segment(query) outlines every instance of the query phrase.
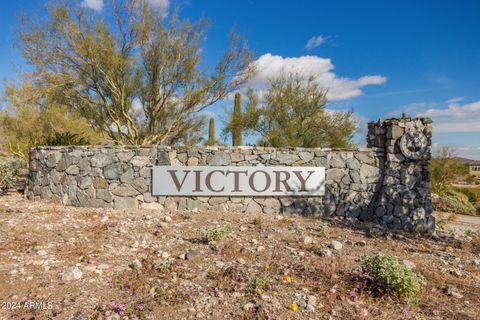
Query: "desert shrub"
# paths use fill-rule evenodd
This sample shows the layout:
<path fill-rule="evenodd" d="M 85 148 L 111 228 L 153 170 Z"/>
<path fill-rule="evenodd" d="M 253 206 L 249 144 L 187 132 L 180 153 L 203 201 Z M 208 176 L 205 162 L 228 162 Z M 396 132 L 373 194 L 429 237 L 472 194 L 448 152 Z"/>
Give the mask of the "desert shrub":
<path fill-rule="evenodd" d="M 420 292 L 422 287 L 423 277 L 410 270 L 406 265 L 399 261 L 397 257 L 379 252 L 377 252 L 370 255 L 362 257 L 361 262 L 364 276 L 377 294 L 393 294 L 409 301 L 414 301 Z"/>
<path fill-rule="evenodd" d="M 441 196 L 436 198 L 433 202 L 434 209 L 437 211 L 450 212 L 459 214 L 472 215 L 476 215 L 476 209 L 465 194 L 452 190 L 446 190 Z"/>
<path fill-rule="evenodd" d="M 155 262 L 154 266 L 156 270 L 161 272 L 164 273 L 171 273 L 174 269 L 174 265 L 166 261 L 159 261 Z"/>
<path fill-rule="evenodd" d="M 5 193 L 11 188 L 14 186 L 17 180 L 17 176 L 18 174 L 19 168 L 16 162 L 10 161 L 0 160 L 0 194 L 4 194 Z"/>
<path fill-rule="evenodd" d="M 478 180 L 478 178 L 477 177 L 473 175 L 469 175 L 466 179 L 465 181 L 469 184 L 477 184 Z"/>
<path fill-rule="evenodd" d="M 384 231 L 381 229 L 377 227 L 371 227 L 366 230 L 366 235 L 371 238 L 379 238 L 383 236 L 384 235 Z"/>
<path fill-rule="evenodd" d="M 228 235 L 229 231 L 226 227 L 221 226 L 217 226 L 217 227 L 208 228 L 204 228 L 200 229 L 200 234 L 201 232 L 202 236 L 206 242 L 220 241 L 222 240 Z"/>
<path fill-rule="evenodd" d="M 318 220 L 317 226 L 318 234 L 321 236 L 327 236 L 330 231 L 329 225 L 328 222 L 321 220 L 319 222 Z"/>
<path fill-rule="evenodd" d="M 246 289 L 247 293 L 253 294 L 257 293 L 262 294 L 265 290 L 270 281 L 268 277 L 265 275 L 249 275 L 247 281 Z"/>
<path fill-rule="evenodd" d="M 4 163 L 10 167 L 18 171 L 23 168 L 27 168 L 27 164 L 24 160 L 17 157 L 8 156 L 0 155 L 0 163 Z"/>
<path fill-rule="evenodd" d="M 479 234 L 476 231 L 468 229 L 469 230 L 465 230 L 465 235 L 473 238 L 474 237 L 475 237 Z"/>
<path fill-rule="evenodd" d="M 475 204 L 476 208 L 476 214 L 480 216 L 480 202 Z"/>
<path fill-rule="evenodd" d="M 467 196 L 469 201 L 473 204 L 479 202 L 480 202 L 480 189 L 474 188 L 455 188 L 454 190 L 463 194 Z"/>

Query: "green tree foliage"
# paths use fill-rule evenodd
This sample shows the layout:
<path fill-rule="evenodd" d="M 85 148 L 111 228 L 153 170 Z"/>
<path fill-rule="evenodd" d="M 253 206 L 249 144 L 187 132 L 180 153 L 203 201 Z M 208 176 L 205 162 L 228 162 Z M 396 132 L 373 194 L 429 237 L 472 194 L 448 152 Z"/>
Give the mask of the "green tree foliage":
<path fill-rule="evenodd" d="M 3 148 L 12 154 L 24 160 L 28 160 L 28 153 L 30 148 L 39 145 L 59 145 L 63 143 L 69 145 L 91 143 L 97 143 L 101 141 L 101 137 L 99 133 L 92 128 L 90 124 L 77 113 L 68 109 L 65 105 L 56 104 L 54 99 L 46 93 L 43 89 L 24 81 L 19 87 L 8 85 L 5 91 L 4 98 L 7 108 L 0 113 L 0 135 L 2 139 L 1 143 Z"/>
<path fill-rule="evenodd" d="M 433 192 L 440 195 L 444 193 L 451 188 L 451 184 L 462 175 L 468 174 L 468 167 L 458 162 L 455 158 L 455 154 L 453 150 L 447 147 L 444 147 L 439 151 L 437 156 L 430 161 L 431 187 Z"/>
<path fill-rule="evenodd" d="M 212 116 L 209 121 L 209 130 L 208 145 L 212 146 L 216 144 L 215 126 L 214 118 Z"/>
<path fill-rule="evenodd" d="M 241 100 L 241 94 L 237 92 L 235 95 L 234 106 L 234 107 L 231 124 L 232 136 L 232 145 L 235 146 L 241 146 L 243 143 L 242 132 L 243 126 Z"/>
<path fill-rule="evenodd" d="M 357 121 L 352 112 L 326 110 L 325 106 L 327 102 L 326 91 L 320 87 L 313 77 L 305 79 L 297 74 L 283 75 L 270 81 L 269 85 L 263 97 L 264 102 L 260 106 L 258 97 L 251 89 L 247 94 L 247 105 L 242 121 L 242 126 L 251 133 L 260 135 L 259 145 L 277 147 L 327 147 L 342 148 L 349 147 L 351 138 L 356 129 Z"/>
<path fill-rule="evenodd" d="M 151 6 L 147 0 L 112 0 L 110 10 L 97 13 L 81 6 L 79 1 L 69 2 L 58 2 L 48 7 L 48 18 L 39 21 L 28 16 L 19 31 L 20 50 L 25 58 L 33 67 L 33 71 L 29 76 L 30 81 L 45 89 L 49 96 L 55 99 L 55 103 L 86 118 L 91 126 L 102 132 L 118 144 L 165 144 L 190 143 L 190 138 L 198 140 L 198 132 L 204 129 L 205 121 L 198 113 L 208 106 L 222 99 L 251 77 L 255 69 L 252 63 L 252 56 L 244 40 L 233 32 L 230 35 L 230 46 L 219 60 L 214 69 L 210 71 L 200 67 L 202 46 L 207 35 L 207 24 L 204 20 L 197 23 L 179 20 L 175 14 L 166 19 L 161 10 Z"/>

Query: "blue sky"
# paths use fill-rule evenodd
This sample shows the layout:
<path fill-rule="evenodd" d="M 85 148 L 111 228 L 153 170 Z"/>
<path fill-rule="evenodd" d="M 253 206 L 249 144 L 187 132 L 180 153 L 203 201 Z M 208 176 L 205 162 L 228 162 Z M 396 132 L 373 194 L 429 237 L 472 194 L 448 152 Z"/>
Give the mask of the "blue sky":
<path fill-rule="evenodd" d="M 204 15 L 211 20 L 211 26 L 206 45 L 203 51 L 205 62 L 213 66 L 216 59 L 228 45 L 227 33 L 232 26 L 246 36 L 262 69 L 252 82 L 251 86 L 261 86 L 268 77 L 274 76 L 282 69 L 294 69 L 304 73 L 312 73 L 330 92 L 329 107 L 335 109 L 353 109 L 363 122 L 383 117 L 398 116 L 404 111 L 410 116 L 431 116 L 434 121 L 434 142 L 436 146 L 446 145 L 455 147 L 459 155 L 480 159 L 480 1 L 405 1 L 296 1 L 230 1 L 212 0 L 196 1 L 150 0 L 153 4 L 162 6 L 171 12 L 173 6 L 177 6 L 181 17 L 195 20 Z M 44 1 L 18 0 L 0 2 L 0 28 L 3 32 L 0 42 L 0 78 L 10 80 L 19 76 L 14 65 L 25 68 L 20 57 L 13 48 L 13 34 L 17 25 L 15 17 L 25 11 L 42 13 Z M 219 119 L 224 108 L 231 106 L 231 101 L 224 101 L 208 109 Z M 99 14 L 109 6 L 102 6 L 102 0 L 82 0 Z M 361 143 L 364 139 L 364 132 L 355 137 Z"/>

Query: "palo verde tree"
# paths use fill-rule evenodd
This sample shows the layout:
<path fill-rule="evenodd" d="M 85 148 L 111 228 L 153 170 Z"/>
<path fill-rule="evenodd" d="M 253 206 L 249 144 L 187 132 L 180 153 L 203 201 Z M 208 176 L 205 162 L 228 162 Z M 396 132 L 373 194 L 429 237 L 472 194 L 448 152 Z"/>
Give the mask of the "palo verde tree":
<path fill-rule="evenodd" d="M 306 79 L 295 73 L 281 75 L 271 80 L 263 96 L 261 105 L 257 96 L 251 89 L 247 93 L 247 104 L 242 121 L 243 127 L 251 133 L 261 136 L 258 145 L 277 147 L 328 147 L 341 148 L 348 147 L 352 136 L 356 129 L 357 121 L 352 112 L 328 110 L 326 108 L 327 99 L 325 90 L 319 86 L 313 77 Z"/>
<path fill-rule="evenodd" d="M 65 105 L 56 103 L 57 99 L 35 85 L 25 80 L 18 86 L 7 84 L 4 91 L 2 99 L 7 107 L 0 112 L 0 147 L 17 157 L 27 161 L 29 149 L 39 145 L 61 145 L 95 144 L 101 141 L 101 135 L 82 117 L 76 112 L 68 109 Z"/>
<path fill-rule="evenodd" d="M 180 20 L 176 14 L 165 19 L 162 10 L 152 7 L 146 0 L 113 0 L 100 14 L 85 8 L 78 2 L 60 1 L 48 6 L 48 18 L 38 21 L 27 17 L 19 30 L 20 51 L 35 70 L 29 75 L 31 81 L 57 99 L 56 103 L 64 105 L 82 116 L 94 127 L 119 144 L 171 144 L 180 143 L 204 127 L 204 119 L 198 115 L 201 110 L 225 97 L 250 78 L 254 72 L 251 54 L 244 39 L 233 32 L 230 33 L 230 45 L 212 71 L 201 68 L 201 52 L 207 33 L 207 24 L 204 20 L 196 23 Z"/>

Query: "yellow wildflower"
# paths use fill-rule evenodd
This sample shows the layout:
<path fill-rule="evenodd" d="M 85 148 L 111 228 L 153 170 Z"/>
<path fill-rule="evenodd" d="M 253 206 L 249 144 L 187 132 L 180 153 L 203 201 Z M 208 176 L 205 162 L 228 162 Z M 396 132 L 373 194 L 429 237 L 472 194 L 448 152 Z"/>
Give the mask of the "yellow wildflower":
<path fill-rule="evenodd" d="M 265 271 L 269 270 L 270 268 L 270 264 L 265 264 Z"/>
<path fill-rule="evenodd" d="M 293 311 L 297 311 L 298 309 L 298 305 L 296 303 L 292 303 L 290 306 L 290 309 Z"/>
<path fill-rule="evenodd" d="M 292 277 L 289 275 L 288 274 L 285 278 L 285 279 L 287 283 L 291 283 L 292 281 Z"/>

